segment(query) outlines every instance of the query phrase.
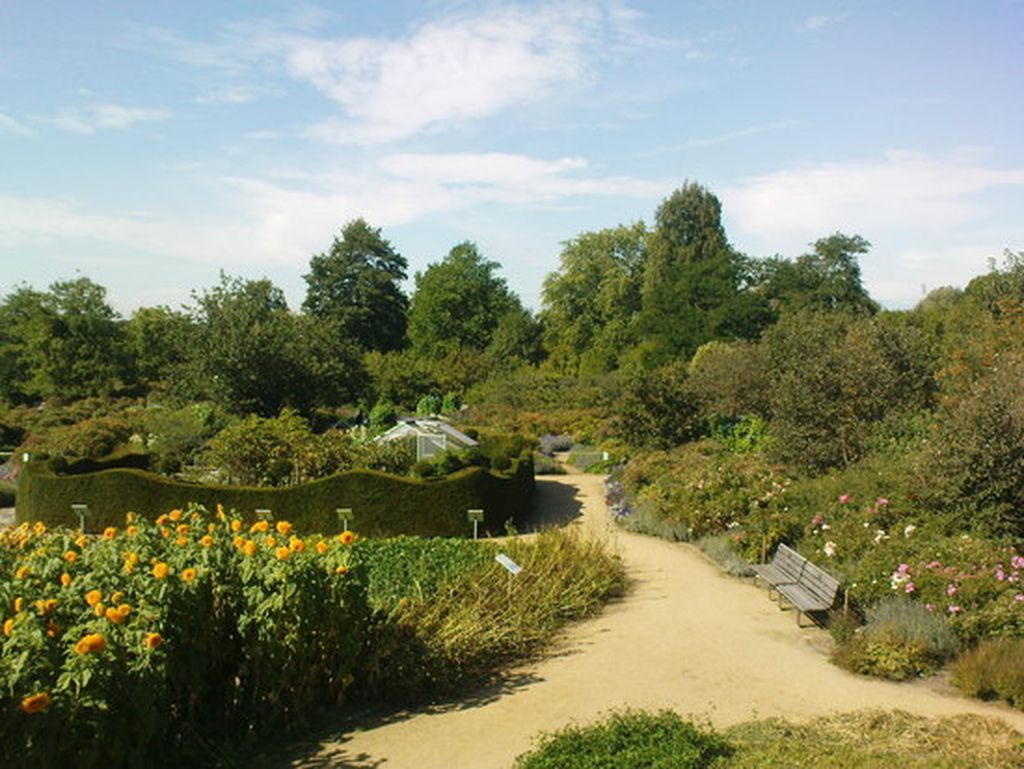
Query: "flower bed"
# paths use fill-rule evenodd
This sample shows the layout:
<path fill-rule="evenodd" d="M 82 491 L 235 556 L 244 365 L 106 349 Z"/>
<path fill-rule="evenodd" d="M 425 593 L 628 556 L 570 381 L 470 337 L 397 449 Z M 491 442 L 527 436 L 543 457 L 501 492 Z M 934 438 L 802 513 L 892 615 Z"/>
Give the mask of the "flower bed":
<path fill-rule="evenodd" d="M 352 532 L 331 538 L 295 536 L 285 521 L 244 526 L 239 519 L 198 509 L 162 515 L 154 522 L 129 517 L 127 525 L 91 536 L 24 525 L 0 537 L 0 611 L 4 620 L 0 645 L 0 755 L 24 757 L 26 765 L 118 766 L 190 757 L 201 763 L 210 761 L 203 748 L 214 735 L 218 744 L 300 724 L 317 704 L 338 702 L 352 683 L 369 613 L 364 573 L 349 567 Z"/>

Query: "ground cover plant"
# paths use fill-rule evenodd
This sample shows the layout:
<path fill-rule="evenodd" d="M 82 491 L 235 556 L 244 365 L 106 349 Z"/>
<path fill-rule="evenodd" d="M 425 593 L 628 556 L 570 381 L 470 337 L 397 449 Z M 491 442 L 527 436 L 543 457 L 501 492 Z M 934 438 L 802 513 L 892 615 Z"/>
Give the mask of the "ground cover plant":
<path fill-rule="evenodd" d="M 152 522 L 133 518 L 96 536 L 26 524 L 0 535 L 0 753 L 24 758 L 24 766 L 205 764 L 237 742 L 301 729 L 317 710 L 359 700 L 416 700 L 445 694 L 492 671 L 505 660 L 532 652 L 567 620 L 584 615 L 624 586 L 621 566 L 602 544 L 552 530 L 528 542 L 509 542 L 504 549 L 525 568 L 510 589 L 505 572 L 494 560 L 497 543 L 436 539 L 356 540 L 353 534 L 299 536 L 288 521 L 245 523 L 232 513 L 173 510 Z"/>
<path fill-rule="evenodd" d="M 1024 745 L 1020 734 L 996 719 L 967 715 L 934 719 L 897 712 L 867 711 L 830 715 L 800 725 L 781 719 L 752 720 L 719 731 L 685 720 L 673 712 L 628 711 L 613 713 L 589 727 L 572 726 L 538 737 L 535 749 L 517 758 L 514 769 L 592 769 L 596 767 L 642 769 L 761 769 L 765 767 L 813 767 L 817 769 L 890 769 L 897 766 L 909 769 L 1003 769 L 1024 764 Z"/>

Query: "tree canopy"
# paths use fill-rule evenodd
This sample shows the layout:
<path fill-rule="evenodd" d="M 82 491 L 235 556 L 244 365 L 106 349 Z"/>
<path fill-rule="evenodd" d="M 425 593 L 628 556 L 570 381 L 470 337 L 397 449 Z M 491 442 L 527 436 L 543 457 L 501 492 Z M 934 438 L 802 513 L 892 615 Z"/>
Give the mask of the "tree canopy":
<path fill-rule="evenodd" d="M 364 349 L 374 351 L 396 350 L 404 346 L 408 301 L 399 284 L 406 278 L 407 262 L 377 230 L 360 218 L 346 224 L 328 252 L 313 256 L 310 262 L 310 272 L 305 275 L 307 295 L 302 308 L 311 316 L 336 323 L 343 334 Z"/>

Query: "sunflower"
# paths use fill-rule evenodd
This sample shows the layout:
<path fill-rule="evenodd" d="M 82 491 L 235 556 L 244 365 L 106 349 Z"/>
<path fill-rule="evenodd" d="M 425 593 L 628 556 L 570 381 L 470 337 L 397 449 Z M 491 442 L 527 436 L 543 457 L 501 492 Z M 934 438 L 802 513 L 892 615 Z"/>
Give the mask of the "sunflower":
<path fill-rule="evenodd" d="M 30 714 L 38 713 L 44 710 L 50 705 L 51 701 L 50 696 L 45 691 L 23 698 L 20 705 L 23 712 Z"/>

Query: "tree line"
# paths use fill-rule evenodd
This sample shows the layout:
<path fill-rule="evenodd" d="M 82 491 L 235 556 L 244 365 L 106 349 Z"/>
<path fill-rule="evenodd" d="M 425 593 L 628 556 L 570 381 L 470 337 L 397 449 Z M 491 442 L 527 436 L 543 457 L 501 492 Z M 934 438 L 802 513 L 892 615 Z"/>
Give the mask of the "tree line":
<path fill-rule="evenodd" d="M 718 197 L 700 185 L 688 182 L 661 202 L 651 226 L 641 222 L 580 234 L 564 245 L 559 268 L 544 281 L 542 310 L 533 315 L 500 275 L 501 264 L 484 256 L 474 243 L 462 242 L 414 276 L 411 294 L 403 292 L 409 263 L 378 230 L 360 218 L 345 224 L 328 249 L 310 258 L 305 299 L 297 312 L 288 308 L 282 291 L 266 279 L 248 280 L 223 274 L 217 286 L 192 292 L 191 302 L 182 308 L 142 307 L 124 320 L 108 305 L 105 289 L 85 276 L 56 282 L 44 291 L 22 284 L 0 303 L 0 399 L 12 405 L 95 396 L 156 394 L 176 401 L 212 401 L 232 413 L 274 415 L 287 406 L 305 414 L 349 404 L 388 402 L 411 408 L 424 395 L 464 392 L 474 384 L 529 365 L 571 376 L 655 370 L 691 356 L 706 342 L 757 339 L 785 314 L 803 310 L 872 314 L 879 310 L 862 286 L 857 258 L 870 247 L 862 237 L 837 233 L 814 242 L 810 252 L 795 258 L 751 258 L 737 251 L 725 236 Z"/>

